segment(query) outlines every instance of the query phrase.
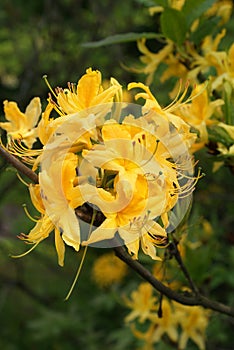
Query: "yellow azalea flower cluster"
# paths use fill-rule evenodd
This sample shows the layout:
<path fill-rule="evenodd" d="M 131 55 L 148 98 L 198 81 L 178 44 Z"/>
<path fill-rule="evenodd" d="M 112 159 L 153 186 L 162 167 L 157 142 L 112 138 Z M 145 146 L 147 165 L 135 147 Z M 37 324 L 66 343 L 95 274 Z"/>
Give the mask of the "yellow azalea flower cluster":
<path fill-rule="evenodd" d="M 229 0 L 220 0 L 213 3 L 211 8 L 202 14 L 203 22 L 215 18 L 219 19 L 217 26 L 218 34 L 204 36 L 198 44 L 193 42 L 193 35 L 199 28 L 199 21 L 202 19 L 197 19 L 192 23 L 187 36 L 183 43 L 179 46 L 171 40 L 166 38 L 163 46 L 156 52 L 152 52 L 147 46 L 145 37 L 137 41 L 138 48 L 141 53 L 140 59 L 143 64 L 143 68 L 133 69 L 133 71 L 142 72 L 147 75 L 146 84 L 149 85 L 153 82 L 155 72 L 160 71 L 159 79 L 163 83 L 172 78 L 178 78 L 170 94 L 173 98 L 178 90 L 179 79 L 195 84 L 194 94 L 199 94 L 199 97 L 193 100 L 190 104 L 184 105 L 175 112 L 197 132 L 198 136 L 197 142 L 193 147 L 193 153 L 207 145 L 209 141 L 209 134 L 208 129 L 220 123 L 233 126 L 233 121 L 228 120 L 227 111 L 230 106 L 225 109 L 224 102 L 227 104 L 226 98 L 227 90 L 232 90 L 232 99 L 231 104 L 233 104 L 234 74 L 234 44 L 231 44 L 228 50 L 221 50 L 220 47 L 221 40 L 225 37 L 226 31 L 223 27 L 231 17 L 233 6 L 233 2 Z M 217 140 L 218 144 L 217 151 L 226 157 L 233 156 L 233 150 L 234 138 L 228 145 L 221 143 Z M 172 1 L 167 2 L 169 6 L 174 9 L 180 11 L 185 4 L 185 1 Z M 150 8 L 150 14 L 160 13 L 165 10 L 160 6 Z M 204 89 L 203 81 L 209 81 L 209 89 Z"/>
<path fill-rule="evenodd" d="M 177 348 L 181 350 L 188 349 L 188 343 L 190 340 L 195 343 L 200 350 L 205 350 L 205 334 L 209 319 L 210 311 L 206 310 L 199 306 L 187 306 L 179 304 L 173 301 L 169 301 L 163 297 L 161 304 L 153 293 L 153 287 L 149 284 L 144 282 L 139 285 L 138 289 L 133 291 L 130 298 L 125 298 L 125 304 L 132 310 L 125 320 L 127 324 L 129 324 L 135 337 L 141 339 L 144 343 L 143 349 L 147 350 L 154 349 L 157 342 L 162 342 L 165 335 L 169 338 L 172 343 L 177 344 Z M 141 331 L 137 329 L 137 323 L 139 325 L 145 323 L 148 327 L 145 332 Z"/>
<path fill-rule="evenodd" d="M 127 272 L 127 267 L 125 263 L 124 263 L 113 254 L 115 253 L 106 253 L 96 259 L 93 266 L 92 273 L 93 278 L 97 285 L 101 287 L 108 287 L 116 283 L 117 283 L 121 282 L 124 277 L 126 276 Z"/>
<path fill-rule="evenodd" d="M 226 79 L 233 82 L 233 54 L 234 46 L 232 45 L 228 52 L 222 51 L 218 51 L 218 47 L 222 38 L 226 35 L 224 28 L 214 39 L 210 35 L 206 36 L 199 47 L 201 52 L 198 52 L 196 47 L 189 41 L 185 42 L 185 52 L 182 50 L 177 50 L 176 46 L 171 40 L 167 39 L 166 44 L 156 53 L 150 51 L 146 45 L 146 39 L 140 39 L 138 42 L 138 49 L 143 54 L 139 59 L 144 63 L 145 67 L 136 71 L 146 73 L 148 77 L 146 82 L 148 85 L 152 83 L 153 77 L 161 62 L 162 63 L 166 64 L 166 68 L 159 79 L 163 82 L 173 76 L 182 78 L 186 80 L 190 79 L 194 82 L 198 82 L 197 78 L 199 74 L 209 71 L 211 67 L 215 68 L 217 70 L 215 74 L 209 74 L 212 81 L 212 88 L 216 89 L 221 86 L 223 80 Z M 218 26 L 221 26 L 228 21 L 231 15 L 233 4 L 231 0 L 221 0 L 214 3 L 212 7 L 207 12 L 203 14 L 208 20 L 212 16 L 220 17 L 221 20 Z M 169 2 L 170 7 L 180 11 L 184 4 L 184 0 L 180 1 L 174 0 Z M 157 6 L 149 9 L 151 14 L 157 13 L 163 11 L 162 7 Z M 195 20 L 190 29 L 193 33 L 197 29 L 199 21 Z M 171 94 L 173 94 L 177 89 L 176 87 Z"/>
<path fill-rule="evenodd" d="M 34 247 L 50 235 L 53 230 L 59 265 L 64 265 L 65 244 L 71 246 L 78 252 L 81 245 L 111 244 L 109 246 L 125 245 L 128 251 L 134 258 L 138 258 L 138 253 L 141 246 L 143 252 L 156 260 L 160 260 L 155 247 L 165 247 L 168 243 L 167 231 L 170 230 L 170 215 L 177 204 L 190 196 L 199 177 L 193 177 L 194 163 L 189 151 L 196 140 L 196 135 L 190 132 L 190 126 L 173 112 L 193 99 L 194 95 L 186 100 L 187 90 L 170 105 L 163 110 L 148 87 L 141 83 L 130 83 L 127 90 L 142 89 L 135 96 L 136 101 L 142 97 L 145 101 L 144 106 L 127 104 L 123 99 L 123 89 L 114 77 L 110 79 L 109 85 L 103 88 L 101 73 L 89 68 L 76 85 L 69 83 L 67 88 L 52 89 L 49 84 L 50 92 L 47 105 L 40 118 L 41 106 L 39 98 L 34 98 L 29 104 L 24 113 L 20 111 L 16 103 L 5 101 L 4 105 L 7 122 L 1 123 L 1 127 L 6 130 L 8 135 L 7 150 L 31 166 L 33 170 L 38 172 L 39 183 L 28 185 L 32 203 L 40 214 L 35 226 L 28 234 L 21 234 L 20 238 Z M 89 211 L 89 233 L 80 230 L 80 222 L 84 209 Z M 102 212 L 102 220 L 95 226 L 95 216 L 97 212 Z M 134 107 L 139 114 L 134 116 Z M 35 148 L 40 143 L 41 147 Z M 174 220 L 173 225 L 178 225 Z"/>

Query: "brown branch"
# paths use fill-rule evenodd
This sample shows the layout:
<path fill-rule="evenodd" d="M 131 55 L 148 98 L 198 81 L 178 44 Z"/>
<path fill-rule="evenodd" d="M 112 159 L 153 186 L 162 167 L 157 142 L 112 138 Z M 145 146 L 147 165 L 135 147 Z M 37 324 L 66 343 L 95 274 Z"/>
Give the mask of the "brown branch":
<path fill-rule="evenodd" d="M 25 165 L 0 145 L 0 155 L 2 155 L 7 161 L 9 163 L 15 168 L 22 174 L 28 177 L 34 183 L 38 183 L 38 175 Z"/>
<path fill-rule="evenodd" d="M 182 260 L 180 253 L 178 249 L 178 243 L 173 236 L 173 242 L 170 243 L 169 248 L 168 246 L 171 255 L 174 256 L 179 265 L 191 288 L 195 295 L 199 295 L 199 291 L 193 280 L 190 275 L 187 269 Z"/>
<path fill-rule="evenodd" d="M 166 296 L 170 299 L 175 301 L 181 304 L 186 305 L 192 306 L 199 305 L 212 310 L 234 317 L 234 309 L 224 304 L 211 300 L 204 296 L 195 288 L 187 270 L 185 268 L 180 257 L 180 255 L 176 254 L 177 261 L 178 261 L 183 271 L 189 280 L 191 285 L 196 292 L 195 295 L 189 295 L 181 294 L 171 289 L 158 280 L 143 266 L 137 260 L 133 260 L 123 247 L 119 246 L 114 248 L 116 256 L 124 262 L 141 276 L 145 280 L 149 282 L 154 288 L 162 294 Z M 38 178 L 37 174 L 30 169 L 13 156 L 3 148 L 0 145 L 0 154 L 20 172 L 25 175 L 35 183 L 38 183 Z M 76 209 L 76 215 L 82 220 L 86 222 L 90 223 L 92 219 L 92 209 L 89 205 L 85 204 L 84 205 Z M 98 212 L 94 224 L 95 226 L 99 226 L 105 218 L 101 212 Z"/>
<path fill-rule="evenodd" d="M 224 304 L 211 300 L 204 296 L 199 293 L 198 295 L 194 296 L 188 296 L 174 291 L 162 283 L 158 280 L 143 266 L 137 261 L 132 259 L 129 254 L 125 251 L 123 247 L 115 247 L 114 250 L 117 257 L 118 257 L 139 274 L 143 279 L 147 281 L 157 290 L 161 293 L 166 296 L 170 299 L 184 305 L 194 306 L 197 305 L 202 306 L 209 309 L 234 317 L 234 309 Z"/>

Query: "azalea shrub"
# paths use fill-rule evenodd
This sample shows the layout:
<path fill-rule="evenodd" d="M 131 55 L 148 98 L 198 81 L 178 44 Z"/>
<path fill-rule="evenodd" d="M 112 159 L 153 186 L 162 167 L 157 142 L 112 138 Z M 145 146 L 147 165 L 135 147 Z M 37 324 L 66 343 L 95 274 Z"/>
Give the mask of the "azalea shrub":
<path fill-rule="evenodd" d="M 233 5 L 231 1 L 142 1 L 152 19 L 160 24 L 158 32 L 130 33 L 120 34 L 84 44 L 90 52 L 95 48 L 118 43 L 136 42 L 139 53 L 139 63 L 125 62 L 123 69 L 135 75 L 136 79 L 124 83 L 114 76 L 104 79 L 101 70 L 88 66 L 84 72 L 78 72 L 78 80 L 61 87 L 53 87 L 46 75 L 44 80 L 48 90 L 47 100 L 43 101 L 37 96 L 30 99 L 24 111 L 15 101 L 3 100 L 5 120 L 0 123 L 2 133 L 0 155 L 16 169 L 19 179 L 27 187 L 30 204 L 23 206 L 34 227 L 17 234 L 21 244 L 21 252 L 11 257 L 30 259 L 35 253 L 44 251 L 44 240 L 48 242 L 46 247 L 55 246 L 58 265 L 65 268 L 70 255 L 79 255 L 80 261 L 70 289 L 64 296 L 68 302 L 77 294 L 76 283 L 86 283 L 82 278 L 82 269 L 89 254 L 93 254 L 93 261 L 88 272 L 101 296 L 109 292 L 110 311 L 114 313 L 117 304 L 126 314 L 118 316 L 124 325 L 121 332 L 106 339 L 108 346 L 113 342 L 115 349 L 134 347 L 147 350 L 159 348 L 178 349 L 216 349 L 222 338 L 215 334 L 220 327 L 228 333 L 234 317 L 232 293 L 219 291 L 233 288 L 234 279 L 225 275 L 222 241 L 226 240 L 228 261 L 233 261 L 233 232 L 223 232 L 219 200 L 225 206 L 229 229 L 234 206 L 226 204 L 218 196 L 216 210 L 208 199 L 212 189 L 207 180 L 219 177 L 223 188 L 228 185 L 234 170 L 234 43 L 227 38 Z M 41 319 L 48 320 L 54 315 L 44 312 Z M 211 214 L 204 217 L 203 208 L 207 207 Z M 144 281 L 137 279 L 130 270 L 134 270 Z M 222 318 L 227 320 L 227 326 L 222 325 Z M 40 329 L 40 323 L 34 324 L 35 329 Z M 221 46 L 227 34 L 226 46 Z M 227 335 L 225 346 L 231 340 Z M 215 231 L 214 222 L 220 229 Z M 95 249 L 101 254 L 96 257 Z M 50 339 L 50 333 L 43 338 Z"/>

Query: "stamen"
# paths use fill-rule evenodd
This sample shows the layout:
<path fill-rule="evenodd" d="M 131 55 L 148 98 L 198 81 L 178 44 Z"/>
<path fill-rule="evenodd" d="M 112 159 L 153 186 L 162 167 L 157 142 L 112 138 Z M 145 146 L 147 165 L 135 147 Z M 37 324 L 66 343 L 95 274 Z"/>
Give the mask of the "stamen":
<path fill-rule="evenodd" d="M 16 174 L 19 179 L 25 186 L 29 187 L 29 183 L 28 183 L 24 180 L 23 179 L 19 173 L 17 172 Z"/>
<path fill-rule="evenodd" d="M 60 116 L 64 116 L 65 114 L 61 109 L 59 105 L 54 101 L 53 100 L 50 94 L 49 93 L 49 97 L 48 101 L 52 104 L 53 104 L 54 109 Z M 57 96 L 56 97 L 57 99 Z"/>
<path fill-rule="evenodd" d="M 144 163 L 140 166 L 144 166 L 150 162 L 156 153 L 158 148 L 158 143 L 159 145 L 160 140 L 156 140 L 156 145 L 154 151 L 151 155 L 149 159 Z"/>
<path fill-rule="evenodd" d="M 152 242 L 156 247 L 160 248 L 164 248 L 168 246 L 169 244 L 168 238 L 167 236 L 163 236 L 155 234 L 152 234 L 149 230 L 147 233 L 150 237 L 152 241 Z"/>
<path fill-rule="evenodd" d="M 31 221 L 38 223 L 36 222 L 40 221 L 40 219 L 36 219 L 32 217 L 32 216 L 29 212 L 25 203 L 24 205 L 23 203 L 23 207 L 26 214 L 30 220 L 33 220 Z"/>
<path fill-rule="evenodd" d="M 187 183 L 181 186 L 177 187 L 176 187 L 172 193 L 175 194 L 179 194 L 179 198 L 184 198 L 191 194 L 194 190 L 197 183 L 199 179 L 206 175 L 203 173 L 201 173 L 201 168 L 199 168 L 198 173 L 199 174 L 195 177 L 188 176 L 183 174 L 179 173 L 181 179 L 185 178 L 189 180 L 189 181 L 185 182 Z"/>
<path fill-rule="evenodd" d="M 85 246 L 81 261 L 78 267 L 78 269 L 73 282 L 68 293 L 65 298 L 65 301 L 67 301 L 72 293 L 73 290 L 76 284 L 82 268 L 84 263 L 85 257 L 87 252 L 88 246 Z M 88 238 L 90 237 L 93 226 L 94 221 L 96 216 L 96 211 L 94 208 L 92 218 L 90 225 L 88 236 Z"/>
<path fill-rule="evenodd" d="M 28 254 L 37 247 L 37 245 L 42 241 L 39 241 L 36 243 L 28 250 L 26 252 L 19 255 L 11 255 L 12 258 L 20 258 L 26 256 Z"/>
<path fill-rule="evenodd" d="M 193 90 L 186 100 L 185 97 L 188 91 L 189 85 L 189 80 L 186 82 L 184 91 L 180 97 L 179 96 L 181 92 L 182 88 L 182 79 L 180 79 L 179 83 L 179 87 L 178 92 L 175 98 L 167 107 L 163 108 L 163 111 L 171 112 L 175 110 L 177 108 L 192 101 L 193 100 L 202 93 L 206 89 L 209 82 L 207 81 L 205 82 L 203 87 L 199 92 L 192 96 L 192 94 Z"/>
<path fill-rule="evenodd" d="M 46 84 L 53 95 L 57 100 L 57 95 L 56 94 L 52 88 L 47 78 L 47 75 L 44 75 L 43 78 Z"/>
<path fill-rule="evenodd" d="M 40 149 L 30 149 L 23 145 L 22 140 L 13 140 L 11 139 L 8 146 L 7 150 L 13 155 L 21 158 L 26 164 L 33 165 L 35 162 L 35 158 L 32 157 L 36 157 L 41 154 L 42 150 Z"/>

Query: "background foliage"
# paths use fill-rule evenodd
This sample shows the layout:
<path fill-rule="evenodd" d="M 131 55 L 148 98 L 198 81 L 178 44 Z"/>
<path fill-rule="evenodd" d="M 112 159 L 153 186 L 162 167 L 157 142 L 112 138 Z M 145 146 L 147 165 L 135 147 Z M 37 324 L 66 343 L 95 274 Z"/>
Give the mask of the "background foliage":
<path fill-rule="evenodd" d="M 33 253 L 23 259 L 12 259 L 9 254 L 21 253 L 25 246 L 15 236 L 21 232 L 27 232 L 34 225 L 25 215 L 22 204 L 26 202 L 29 212 L 33 214 L 26 187 L 17 178 L 14 171 L 0 158 L 0 251 L 0 348 L 8 350 L 21 349 L 66 349 L 82 348 L 91 350 L 110 348 L 114 350 L 137 349 L 141 344 L 139 340 L 135 339 L 123 320 L 129 311 L 123 304 L 122 295 L 128 295 L 137 285 L 140 279 L 132 272 L 128 270 L 128 277 L 119 284 L 115 284 L 107 288 L 100 288 L 93 280 L 91 271 L 95 259 L 102 254 L 103 250 L 89 249 L 83 270 L 73 295 L 68 302 L 63 302 L 80 260 L 80 253 L 67 249 L 65 268 L 57 266 L 56 254 L 49 239 L 41 244 Z M 16 100 L 23 110 L 33 96 L 39 96 L 46 101 L 47 89 L 41 76 L 47 74 L 52 86 L 65 86 L 68 81 L 76 82 L 89 66 L 101 70 L 104 78 L 115 77 L 125 86 L 130 81 L 139 81 L 146 78 L 142 75 L 123 69 L 122 64 L 129 66 L 138 64 L 139 53 L 134 42 L 117 45 L 88 48 L 80 44 L 94 41 L 119 33 L 155 31 L 158 24 L 156 19 L 148 15 L 147 5 L 151 5 L 153 1 L 122 1 L 115 2 L 104 0 L 100 2 L 75 0 L 41 1 L 2 0 L 0 6 L 0 99 Z M 202 243 L 196 250 L 186 247 L 186 257 L 190 272 L 197 284 L 203 288 L 203 292 L 213 298 L 229 304 L 234 303 L 234 277 L 232 271 L 234 263 L 234 247 L 233 214 L 234 205 L 233 182 L 229 168 L 224 168 L 213 175 L 212 170 L 212 156 L 203 151 L 197 156 L 200 165 L 206 173 L 206 177 L 200 181 L 197 187 L 190 221 L 186 230 L 191 241 Z M 233 341 L 233 320 L 225 316 L 214 314 L 209 325 L 207 337 L 207 349 L 231 349 Z M 165 92 L 171 90 L 164 84 L 159 84 L 156 77 L 153 87 L 162 101 L 166 101 Z M 231 19 L 226 44 L 233 38 L 234 27 Z M 178 269 L 169 261 L 175 279 L 180 279 Z M 158 344 L 157 349 L 164 349 L 164 344 Z M 151 261 L 146 259 L 145 263 L 150 268 Z M 192 342 L 188 349 L 194 349 Z M 168 349 L 173 348 L 168 344 Z"/>

